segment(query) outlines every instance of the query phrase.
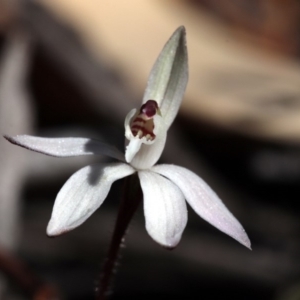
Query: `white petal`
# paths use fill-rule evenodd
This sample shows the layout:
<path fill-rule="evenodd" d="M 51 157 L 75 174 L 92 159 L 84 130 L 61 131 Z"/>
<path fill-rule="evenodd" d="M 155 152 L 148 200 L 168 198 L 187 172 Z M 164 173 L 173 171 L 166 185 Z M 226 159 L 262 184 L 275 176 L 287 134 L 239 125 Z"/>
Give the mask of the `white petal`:
<path fill-rule="evenodd" d="M 185 91 L 188 79 L 188 63 L 186 43 L 186 37 L 185 28 L 181 25 L 173 34 L 162 50 L 153 67 L 149 76 L 146 90 L 143 99 L 143 104 L 150 99 L 157 101 L 166 124 L 167 124 L 167 128 L 170 126 L 177 114 Z"/>
<path fill-rule="evenodd" d="M 153 131 L 156 136 L 154 140 L 147 144 L 144 141 L 145 137 L 141 140 L 143 143 L 141 144 L 140 148 L 136 153 L 130 162 L 133 167 L 137 169 L 147 169 L 153 166 L 157 162 L 161 155 L 164 149 L 165 144 L 167 135 L 166 126 L 163 119 L 158 114 L 154 118 L 154 124 L 155 126 Z M 126 156 L 130 148 L 126 147 Z M 135 149 L 137 149 L 137 145 L 135 145 Z"/>
<path fill-rule="evenodd" d="M 52 156 L 61 157 L 66 157 L 84 155 L 106 155 L 115 158 L 119 160 L 124 161 L 124 154 L 114 147 L 106 144 L 100 141 L 95 140 L 87 138 L 73 138 L 69 137 L 63 138 L 45 138 L 26 135 L 19 135 L 12 137 L 5 135 L 4 137 L 10 142 L 14 144 L 25 148 L 34 151 L 48 155 Z"/>
<path fill-rule="evenodd" d="M 238 241 L 246 247 L 250 248 L 250 241 L 245 231 L 239 222 L 229 211 L 213 190 L 197 175 L 189 170 L 182 167 L 171 165 L 158 165 L 150 169 L 168 178 L 180 188 L 186 199 L 191 206 L 199 216 L 220 230 Z"/>
<path fill-rule="evenodd" d="M 176 246 L 179 242 L 182 234 L 187 222 L 187 210 L 185 200 L 183 195 L 179 188 L 167 179 L 155 173 L 148 171 L 138 171 L 139 176 L 144 197 L 144 211 L 147 231 L 154 240 L 165 247 L 172 248 Z"/>
<path fill-rule="evenodd" d="M 50 236 L 58 235 L 71 230 L 80 225 L 101 205 L 107 196 L 108 193 L 113 182 L 117 180 L 132 174 L 136 171 L 127 164 L 119 163 L 113 164 L 102 164 L 84 167 L 72 175 L 59 192 L 56 198 L 51 218 L 47 228 L 47 234 Z"/>

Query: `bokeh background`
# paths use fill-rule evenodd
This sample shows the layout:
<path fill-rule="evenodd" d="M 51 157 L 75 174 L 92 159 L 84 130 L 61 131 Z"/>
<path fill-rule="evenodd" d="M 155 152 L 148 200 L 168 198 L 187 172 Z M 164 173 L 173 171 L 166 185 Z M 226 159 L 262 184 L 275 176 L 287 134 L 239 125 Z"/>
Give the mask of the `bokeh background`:
<path fill-rule="evenodd" d="M 181 110 L 169 133 L 166 148 L 160 161 L 180 165 L 191 169 L 205 179 L 244 226 L 252 242 L 253 251 L 249 251 L 205 222 L 189 208 L 189 221 L 181 242 L 175 250 L 169 251 L 159 247 L 146 233 L 141 206 L 130 226 L 115 278 L 112 299 L 247 299 L 300 300 L 300 81 L 300 2 L 296 0 L 241 0 L 237 1 L 195 0 L 184 1 L 172 0 L 125 1 L 109 0 L 38 0 L 34 1 L 2 0 L 0 6 L 0 134 L 29 134 L 41 136 L 80 136 L 98 138 L 124 149 L 124 117 L 131 108 L 139 106 L 151 67 L 164 44 L 175 29 L 181 25 L 186 26 L 189 56 L 190 78 Z M 47 238 L 45 232 L 56 194 L 72 173 L 85 165 L 106 160 L 98 157 L 52 158 L 17 148 L 0 138 L 0 300 L 32 299 L 39 300 L 61 299 L 80 300 L 94 299 L 95 286 L 114 226 L 123 182 L 115 183 L 105 203 L 88 221 L 72 232 L 54 239 Z"/>

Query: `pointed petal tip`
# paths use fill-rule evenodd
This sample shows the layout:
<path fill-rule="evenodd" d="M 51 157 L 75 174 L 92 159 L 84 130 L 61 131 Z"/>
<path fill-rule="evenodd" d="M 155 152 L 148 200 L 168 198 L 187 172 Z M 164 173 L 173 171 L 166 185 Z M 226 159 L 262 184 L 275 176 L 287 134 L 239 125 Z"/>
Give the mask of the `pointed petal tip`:
<path fill-rule="evenodd" d="M 166 250 L 170 251 L 174 250 L 177 246 L 179 242 L 179 240 L 176 244 L 172 245 L 163 245 L 161 244 L 162 247 Z"/>
<path fill-rule="evenodd" d="M 183 38 L 184 42 L 185 45 L 186 35 L 186 30 L 185 26 L 181 25 L 183 26 L 178 27 L 174 34 L 174 35 L 177 34 L 182 38 Z"/>
<path fill-rule="evenodd" d="M 184 227 L 182 230 L 183 231 L 173 236 L 164 236 L 163 238 L 153 232 L 153 231 L 151 232 L 147 226 L 146 224 L 146 229 L 148 232 L 148 233 L 154 242 L 158 243 L 161 247 L 167 250 L 171 250 L 170 251 L 176 248 L 180 242 L 182 237 L 182 234 L 186 224 L 186 221 Z"/>
<path fill-rule="evenodd" d="M 175 40 L 177 41 L 174 43 L 174 47 L 181 49 L 182 53 L 182 57 L 184 57 L 187 62 L 187 47 L 186 34 L 186 30 L 184 26 L 181 26 L 176 29 L 178 30 L 176 30 L 171 38 L 171 40 L 173 36 L 174 41 Z M 188 74 L 185 75 L 188 77 Z"/>
<path fill-rule="evenodd" d="M 252 250 L 251 246 L 251 242 L 247 234 L 243 228 L 243 231 L 241 235 L 242 236 L 232 237 L 235 239 L 244 246 L 250 250 Z"/>
<path fill-rule="evenodd" d="M 178 48 L 176 47 L 181 47 L 184 52 L 187 52 L 186 47 L 186 30 L 184 26 L 179 26 L 174 32 L 169 41 L 169 42 L 173 41 L 173 47 Z"/>
<path fill-rule="evenodd" d="M 60 231 L 56 229 L 54 225 L 52 220 L 50 220 L 47 227 L 46 232 L 47 236 L 50 237 L 54 237 L 58 235 L 60 235 Z"/>
<path fill-rule="evenodd" d="M 29 149 L 26 145 L 24 145 L 21 143 L 20 142 L 18 138 L 21 136 L 19 135 L 11 136 L 4 134 L 3 137 L 9 142 L 14 145 L 16 145 L 24 148 Z"/>
<path fill-rule="evenodd" d="M 248 248 L 248 249 L 252 251 L 251 242 L 247 235 L 246 236 L 246 240 L 244 240 L 243 245 Z"/>
<path fill-rule="evenodd" d="M 14 138 L 8 135 L 4 134 L 3 137 L 8 141 L 13 144 L 16 144 L 16 141 L 15 143 Z"/>
<path fill-rule="evenodd" d="M 252 250 L 251 246 L 251 242 L 246 232 L 238 220 L 234 218 L 234 220 L 233 224 L 230 224 L 235 226 L 229 226 L 231 227 L 224 226 L 226 223 L 222 226 L 216 226 L 216 224 L 211 224 L 224 233 L 231 237 L 244 246 L 250 250 Z"/>
<path fill-rule="evenodd" d="M 57 227 L 51 219 L 47 227 L 46 233 L 48 237 L 53 238 L 64 234 L 67 233 L 73 229 L 67 229 L 66 228 L 62 229 L 63 228 L 57 228 Z"/>
<path fill-rule="evenodd" d="M 163 241 L 155 239 L 151 236 L 152 240 L 159 244 L 159 246 L 160 246 L 166 250 L 172 251 L 173 250 L 177 247 L 181 239 L 181 235 L 179 238 L 171 239 L 168 241 L 164 241 L 164 244 Z"/>
<path fill-rule="evenodd" d="M 182 25 L 178 27 L 176 31 L 177 32 L 179 32 L 181 34 L 186 34 L 186 29 L 184 25 Z"/>

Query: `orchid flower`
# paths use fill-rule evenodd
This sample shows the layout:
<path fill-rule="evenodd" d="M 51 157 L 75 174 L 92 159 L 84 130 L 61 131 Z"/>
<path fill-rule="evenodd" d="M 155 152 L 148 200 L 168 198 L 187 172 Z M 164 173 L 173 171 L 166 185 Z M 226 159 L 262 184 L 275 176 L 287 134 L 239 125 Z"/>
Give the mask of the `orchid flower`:
<path fill-rule="evenodd" d="M 166 142 L 167 132 L 178 112 L 188 80 L 188 67 L 185 28 L 180 26 L 173 34 L 162 50 L 151 71 L 141 107 L 130 111 L 125 119 L 125 134 L 127 141 L 125 155 L 115 148 L 96 140 L 85 138 L 44 138 L 25 135 L 18 135 L 13 137 L 5 136 L 8 141 L 19 146 L 48 155 L 60 157 L 83 155 L 106 155 L 121 161 L 116 163 L 90 165 L 81 169 L 71 176 L 59 192 L 56 198 L 51 218 L 47 228 L 47 235 L 55 236 L 71 230 L 79 226 L 99 208 L 107 196 L 113 182 L 137 172 L 142 190 L 146 230 L 154 240 L 165 247 L 174 248 L 179 242 L 187 222 L 187 213 L 186 200 L 200 217 L 250 249 L 250 241 L 242 226 L 208 185 L 198 176 L 189 170 L 180 166 L 164 164 L 160 165 L 155 165 L 162 153 Z"/>

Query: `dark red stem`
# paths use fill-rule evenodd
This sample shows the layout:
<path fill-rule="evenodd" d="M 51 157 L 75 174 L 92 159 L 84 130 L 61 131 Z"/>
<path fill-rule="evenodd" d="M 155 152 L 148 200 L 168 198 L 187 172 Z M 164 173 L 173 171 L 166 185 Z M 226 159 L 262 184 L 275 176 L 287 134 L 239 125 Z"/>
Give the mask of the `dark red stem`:
<path fill-rule="evenodd" d="M 121 201 L 116 222 L 111 242 L 106 259 L 105 260 L 101 274 L 98 288 L 97 289 L 97 293 L 96 300 L 102 300 L 107 299 L 110 293 L 110 287 L 117 260 L 121 245 L 124 243 L 124 238 L 129 224 L 142 198 L 142 193 L 138 179 L 138 175 L 133 175 L 126 178 L 124 185 L 124 194 Z"/>

